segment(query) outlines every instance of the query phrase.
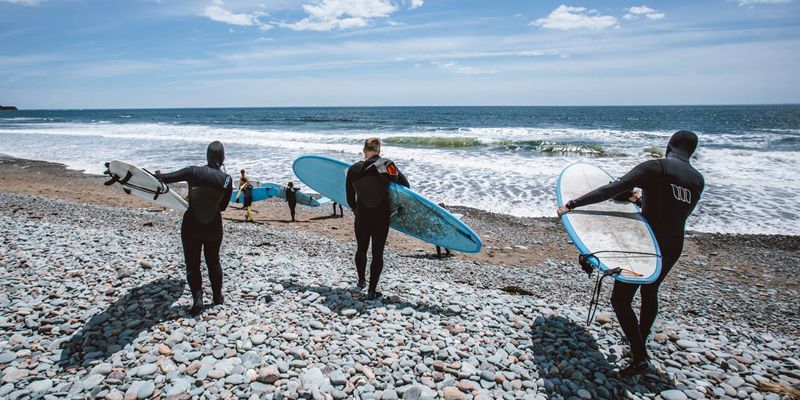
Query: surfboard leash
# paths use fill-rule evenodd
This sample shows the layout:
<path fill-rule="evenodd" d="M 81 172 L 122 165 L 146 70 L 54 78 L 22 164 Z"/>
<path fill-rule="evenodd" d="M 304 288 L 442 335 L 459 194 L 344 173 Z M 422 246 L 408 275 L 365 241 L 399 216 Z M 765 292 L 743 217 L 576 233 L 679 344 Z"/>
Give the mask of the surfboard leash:
<path fill-rule="evenodd" d="M 587 319 L 587 325 L 590 325 L 594 318 L 597 310 L 599 306 L 600 296 L 602 288 L 602 282 L 606 277 L 626 273 L 639 277 L 644 275 L 635 271 L 618 267 L 604 271 L 597 276 L 589 305 L 589 309 Z M 599 262 L 599 258 L 595 254 L 606 253 L 626 254 L 656 257 L 661 258 L 662 256 L 658 254 L 642 252 L 614 250 L 607 250 L 605 251 L 599 251 L 587 254 L 579 254 L 579 263 L 583 271 L 590 276 L 594 270 L 589 260 L 593 258 Z"/>

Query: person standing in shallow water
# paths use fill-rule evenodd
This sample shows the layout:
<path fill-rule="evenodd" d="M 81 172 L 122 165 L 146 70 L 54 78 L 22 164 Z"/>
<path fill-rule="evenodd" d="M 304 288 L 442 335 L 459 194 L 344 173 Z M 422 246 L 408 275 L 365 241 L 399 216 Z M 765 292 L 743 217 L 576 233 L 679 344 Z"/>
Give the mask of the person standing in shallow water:
<path fill-rule="evenodd" d="M 167 184 L 186 180 L 189 186 L 188 209 L 184 214 L 181 229 L 181 236 L 187 272 L 187 280 L 191 290 L 193 302 L 190 312 L 195 316 L 204 310 L 201 266 L 201 252 L 204 254 L 211 283 L 214 305 L 221 305 L 224 301 L 222 292 L 223 276 L 219 254 L 223 236 L 221 212 L 226 209 L 233 190 L 232 178 L 221 170 L 225 157 L 223 144 L 217 141 L 209 144 L 207 150 L 207 165 L 187 167 L 171 173 L 157 174 L 157 177 Z"/>
<path fill-rule="evenodd" d="M 664 159 L 646 161 L 615 181 L 568 202 L 557 210 L 559 216 L 576 208 L 615 198 L 626 198 L 633 203 L 639 200 L 633 189 L 642 188 L 641 206 L 643 214 L 653 231 L 662 254 L 662 271 L 655 282 L 643 285 L 627 283 L 615 280 L 611 300 L 612 306 L 631 347 L 632 359 L 628 366 L 620 370 L 620 375 L 627 376 L 642 374 L 649 370 L 649 358 L 646 347 L 646 341 L 657 315 L 659 287 L 680 256 L 683 248 L 686 220 L 696 207 L 704 188 L 704 177 L 689 163 L 698 143 L 698 138 L 693 132 L 679 131 L 671 136 Z M 631 304 L 636 293 L 641 288 L 641 307 L 638 321 Z"/>
<path fill-rule="evenodd" d="M 284 189 L 285 193 L 285 197 L 289 207 L 290 211 L 291 218 L 291 222 L 295 222 L 296 208 L 297 201 L 296 197 L 296 193 L 299 189 L 294 188 L 293 182 L 288 182 L 287 187 Z"/>
<path fill-rule="evenodd" d="M 369 138 L 365 141 L 363 150 L 364 160 L 354 164 L 347 170 L 346 179 L 346 190 L 348 205 L 355 214 L 354 228 L 357 244 L 355 259 L 358 278 L 357 287 L 362 290 L 366 285 L 365 275 L 366 271 L 367 250 L 372 242 L 372 257 L 370 267 L 370 278 L 367 298 L 371 300 L 382 296 L 377 290 L 378 283 L 383 267 L 383 254 L 389 229 L 391 210 L 388 189 L 389 182 L 396 182 L 406 187 L 410 187 L 409 182 L 392 161 L 380 156 L 381 143 L 379 138 Z"/>

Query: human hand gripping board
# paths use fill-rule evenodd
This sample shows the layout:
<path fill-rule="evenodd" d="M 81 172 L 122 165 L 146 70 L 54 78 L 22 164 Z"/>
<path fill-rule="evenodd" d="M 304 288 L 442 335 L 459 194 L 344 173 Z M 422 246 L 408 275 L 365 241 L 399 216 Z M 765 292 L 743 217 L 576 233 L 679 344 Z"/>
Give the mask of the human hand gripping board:
<path fill-rule="evenodd" d="M 582 255 L 586 255 L 587 262 L 602 273 L 609 273 L 618 267 L 620 272 L 610 276 L 619 281 L 637 284 L 653 283 L 660 275 L 662 258 L 655 236 L 636 205 L 626 202 L 605 201 L 572 210 L 560 216 L 568 234 Z M 604 170 L 589 163 L 575 163 L 564 169 L 557 180 L 556 188 L 558 207 L 563 206 L 566 202 L 577 198 L 615 179 Z"/>
<path fill-rule="evenodd" d="M 153 174 L 146 170 L 126 162 L 115 160 L 105 164 L 107 170 L 103 173 L 112 178 L 104 184 L 108 186 L 115 184 L 120 185 L 123 191 L 128 194 L 132 194 L 152 203 L 178 211 L 182 213 L 188 209 L 188 203 L 176 192 L 170 189 L 169 186 L 162 182 Z"/>
<path fill-rule="evenodd" d="M 403 186 L 395 183 L 390 183 L 389 192 L 392 214 L 390 221 L 390 227 L 398 231 L 426 242 L 453 250 L 468 253 L 478 253 L 482 246 L 482 241 L 472 229 L 448 211 L 422 196 Z M 294 173 L 305 185 L 345 207 L 348 207 L 346 192 L 346 172 L 350 165 L 342 161 L 322 156 L 311 155 L 300 157 L 293 162 Z"/>

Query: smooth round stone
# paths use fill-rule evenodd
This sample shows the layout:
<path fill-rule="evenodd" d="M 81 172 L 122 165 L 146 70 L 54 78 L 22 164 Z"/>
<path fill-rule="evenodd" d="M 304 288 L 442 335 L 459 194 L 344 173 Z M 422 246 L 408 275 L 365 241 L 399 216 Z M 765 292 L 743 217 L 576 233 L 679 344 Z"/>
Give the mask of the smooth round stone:
<path fill-rule="evenodd" d="M 89 376 L 83 381 L 84 390 L 88 391 L 92 391 L 91 390 L 102 382 L 105 378 L 105 376 L 101 374 L 93 374 Z"/>
<path fill-rule="evenodd" d="M 251 335 L 250 339 L 254 346 L 255 345 L 259 345 L 263 344 L 266 340 L 266 335 L 262 334 L 256 334 L 252 336 Z"/>
<path fill-rule="evenodd" d="M 156 364 L 147 364 L 140 366 L 137 370 L 136 376 L 143 377 L 155 374 L 158 368 Z"/>
<path fill-rule="evenodd" d="M 682 349 L 685 350 L 691 348 L 695 348 L 699 345 L 695 342 L 690 340 L 680 339 L 676 341 L 676 345 Z"/>
<path fill-rule="evenodd" d="M 51 389 L 53 385 L 53 381 L 50 379 L 45 379 L 43 380 L 39 380 L 33 382 L 28 385 L 28 390 L 34 393 L 47 391 Z"/>
<path fill-rule="evenodd" d="M 745 380 L 738 376 L 734 376 L 729 379 L 728 379 L 726 383 L 732 387 L 736 389 L 740 387 L 745 384 Z"/>
<path fill-rule="evenodd" d="M 0 355 L 0 364 L 5 364 L 9 363 L 13 361 L 17 358 L 16 354 L 12 352 L 6 352 L 1 354 Z"/>
<path fill-rule="evenodd" d="M 112 372 L 113 369 L 112 364 L 108 363 L 101 363 L 92 368 L 90 375 L 99 374 L 103 375 L 107 375 Z"/>
<path fill-rule="evenodd" d="M 458 388 L 451 386 L 444 388 L 442 392 L 443 396 L 445 400 L 467 400 L 467 398 Z"/>
<path fill-rule="evenodd" d="M 347 382 L 347 376 L 343 373 L 339 371 L 334 371 L 329 374 L 329 379 L 332 385 L 345 385 Z"/>
<path fill-rule="evenodd" d="M 579 389 L 576 394 L 582 399 L 585 400 L 590 400 L 592 397 L 591 393 L 585 389 Z"/>
<path fill-rule="evenodd" d="M 672 390 L 667 390 L 660 392 L 660 396 L 665 400 L 688 400 L 688 398 L 686 394 L 679 390 L 671 389 Z"/>
<path fill-rule="evenodd" d="M 357 311 L 354 309 L 349 308 L 347 309 L 343 309 L 341 312 L 342 315 L 346 317 L 351 317 L 355 315 L 356 315 Z"/>
<path fill-rule="evenodd" d="M 137 395 L 138 399 L 144 399 L 148 398 L 154 393 L 155 389 L 155 384 L 151 381 L 147 381 L 142 384 L 137 392 Z"/>

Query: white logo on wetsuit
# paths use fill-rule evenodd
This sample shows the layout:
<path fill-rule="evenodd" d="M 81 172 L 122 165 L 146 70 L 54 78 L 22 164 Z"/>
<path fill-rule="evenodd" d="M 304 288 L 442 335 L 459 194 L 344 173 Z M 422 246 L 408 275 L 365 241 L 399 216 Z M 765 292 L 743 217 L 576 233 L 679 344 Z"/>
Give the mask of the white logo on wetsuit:
<path fill-rule="evenodd" d="M 675 184 L 671 184 L 673 195 L 677 200 L 687 203 L 691 204 L 691 200 L 692 198 L 690 190 L 676 185 Z"/>

